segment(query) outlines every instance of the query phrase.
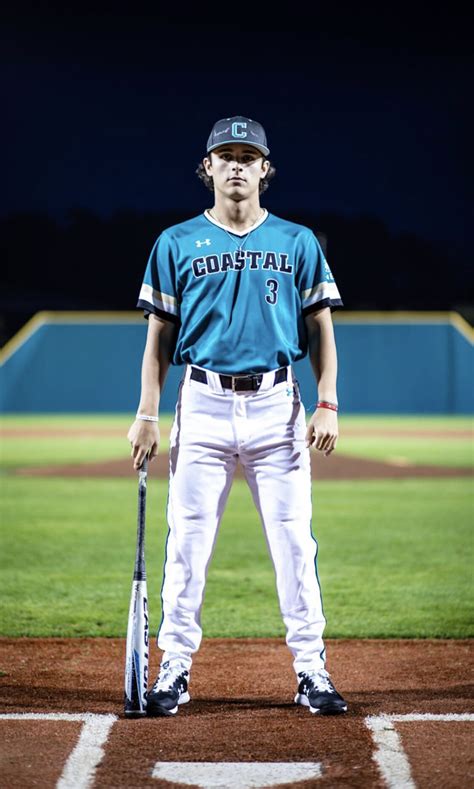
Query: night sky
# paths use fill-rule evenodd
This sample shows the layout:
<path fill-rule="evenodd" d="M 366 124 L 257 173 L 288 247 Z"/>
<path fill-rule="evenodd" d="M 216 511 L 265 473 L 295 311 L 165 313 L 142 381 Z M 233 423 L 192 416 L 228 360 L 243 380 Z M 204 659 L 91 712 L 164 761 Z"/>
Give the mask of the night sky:
<path fill-rule="evenodd" d="M 214 120 L 239 113 L 258 120 L 264 125 L 277 175 L 262 203 L 276 214 L 333 212 L 344 216 L 373 215 L 384 221 L 392 233 L 408 232 L 470 252 L 468 225 L 473 214 L 469 191 L 467 110 L 473 75 L 468 20 L 431 9 L 427 17 L 397 5 L 390 11 L 380 4 L 376 15 L 353 4 L 352 11 L 317 12 L 314 19 L 299 12 L 267 18 L 260 6 L 238 8 L 228 20 L 213 11 L 192 20 L 185 12 L 149 15 L 134 5 L 129 12 L 72 10 L 39 5 L 6 14 L 2 34 L 4 133 L 4 184 L 1 194 L 0 214 L 35 210 L 63 220 L 72 208 L 84 207 L 104 217 L 124 208 L 140 212 L 172 210 L 194 215 L 213 202 L 194 172 Z"/>

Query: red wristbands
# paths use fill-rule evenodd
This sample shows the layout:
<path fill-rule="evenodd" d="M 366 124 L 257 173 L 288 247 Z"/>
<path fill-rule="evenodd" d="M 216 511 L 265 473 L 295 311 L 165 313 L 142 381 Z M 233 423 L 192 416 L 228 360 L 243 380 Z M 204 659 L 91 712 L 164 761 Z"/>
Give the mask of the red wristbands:
<path fill-rule="evenodd" d="M 338 405 L 334 403 L 326 401 L 318 401 L 317 406 L 317 408 L 322 407 L 322 408 L 326 408 L 337 412 L 338 410 Z"/>

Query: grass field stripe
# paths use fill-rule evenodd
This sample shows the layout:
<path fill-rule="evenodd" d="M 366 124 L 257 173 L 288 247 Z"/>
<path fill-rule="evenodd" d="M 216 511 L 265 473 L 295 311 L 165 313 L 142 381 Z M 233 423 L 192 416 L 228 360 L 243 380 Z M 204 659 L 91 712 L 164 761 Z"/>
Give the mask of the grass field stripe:
<path fill-rule="evenodd" d="M 474 722 L 474 714 L 468 713 L 447 713 L 443 714 L 421 713 L 412 713 L 408 714 L 399 714 L 370 716 L 365 719 L 365 723 L 371 732 L 373 740 L 378 748 L 372 757 L 378 765 L 381 773 L 389 789 L 417 789 L 411 774 L 410 766 L 399 736 L 395 729 L 394 723 L 417 722 Z"/>
<path fill-rule="evenodd" d="M 153 778 L 209 789 L 254 789 L 317 779 L 322 777 L 322 771 L 321 764 L 317 762 L 156 762 L 152 774 Z"/>
<path fill-rule="evenodd" d="M 76 722 L 83 722 L 83 726 L 78 741 L 67 759 L 61 775 L 56 785 L 57 789 L 87 789 L 93 785 L 96 770 L 104 755 L 104 750 L 102 746 L 106 743 L 111 729 L 118 717 L 112 714 L 75 713 L 9 713 L 0 715 L 0 720 L 36 720 Z"/>

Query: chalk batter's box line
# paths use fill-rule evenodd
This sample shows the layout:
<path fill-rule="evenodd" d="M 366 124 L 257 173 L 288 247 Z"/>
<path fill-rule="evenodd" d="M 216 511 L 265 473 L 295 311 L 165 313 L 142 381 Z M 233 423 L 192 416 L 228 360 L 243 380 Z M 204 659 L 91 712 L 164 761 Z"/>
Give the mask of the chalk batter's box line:
<path fill-rule="evenodd" d="M 78 741 L 68 757 L 60 778 L 56 785 L 58 789 L 89 789 L 93 784 L 96 770 L 104 755 L 104 748 L 113 725 L 118 719 L 116 715 L 110 714 L 78 713 L 0 713 L 0 720 L 34 720 L 82 722 L 83 726 Z M 474 713 L 450 713 L 442 714 L 420 713 L 408 714 L 382 714 L 366 717 L 364 722 L 371 733 L 376 749 L 372 758 L 377 764 L 388 789 L 398 789 L 402 786 L 406 789 L 416 789 L 416 785 L 412 776 L 409 762 L 394 724 L 409 722 L 474 722 Z"/>
<path fill-rule="evenodd" d="M 84 724 L 78 739 L 65 764 L 61 775 L 56 785 L 57 789 L 89 789 L 93 784 L 96 770 L 104 755 L 104 748 L 113 725 L 118 718 L 114 714 L 72 713 L 7 713 L 0 715 L 0 720 L 35 720 L 80 722 Z"/>
<path fill-rule="evenodd" d="M 416 789 L 416 785 L 412 775 L 410 765 L 399 735 L 395 728 L 395 723 L 418 722 L 474 722 L 474 714 L 468 713 L 449 713 L 443 714 L 421 713 L 412 713 L 410 714 L 383 714 L 365 717 L 365 724 L 370 731 L 376 748 L 372 758 L 376 762 L 388 789 Z"/>

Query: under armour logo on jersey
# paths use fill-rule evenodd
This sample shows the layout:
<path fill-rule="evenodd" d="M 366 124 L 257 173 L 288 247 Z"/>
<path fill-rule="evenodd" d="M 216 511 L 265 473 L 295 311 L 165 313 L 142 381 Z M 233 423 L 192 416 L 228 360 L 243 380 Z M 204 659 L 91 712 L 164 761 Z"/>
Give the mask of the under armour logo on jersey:
<path fill-rule="evenodd" d="M 211 240 L 208 238 L 206 238 L 206 239 L 202 241 L 198 240 L 195 241 L 196 246 L 199 248 L 203 246 L 204 245 L 210 246 L 211 244 Z"/>

